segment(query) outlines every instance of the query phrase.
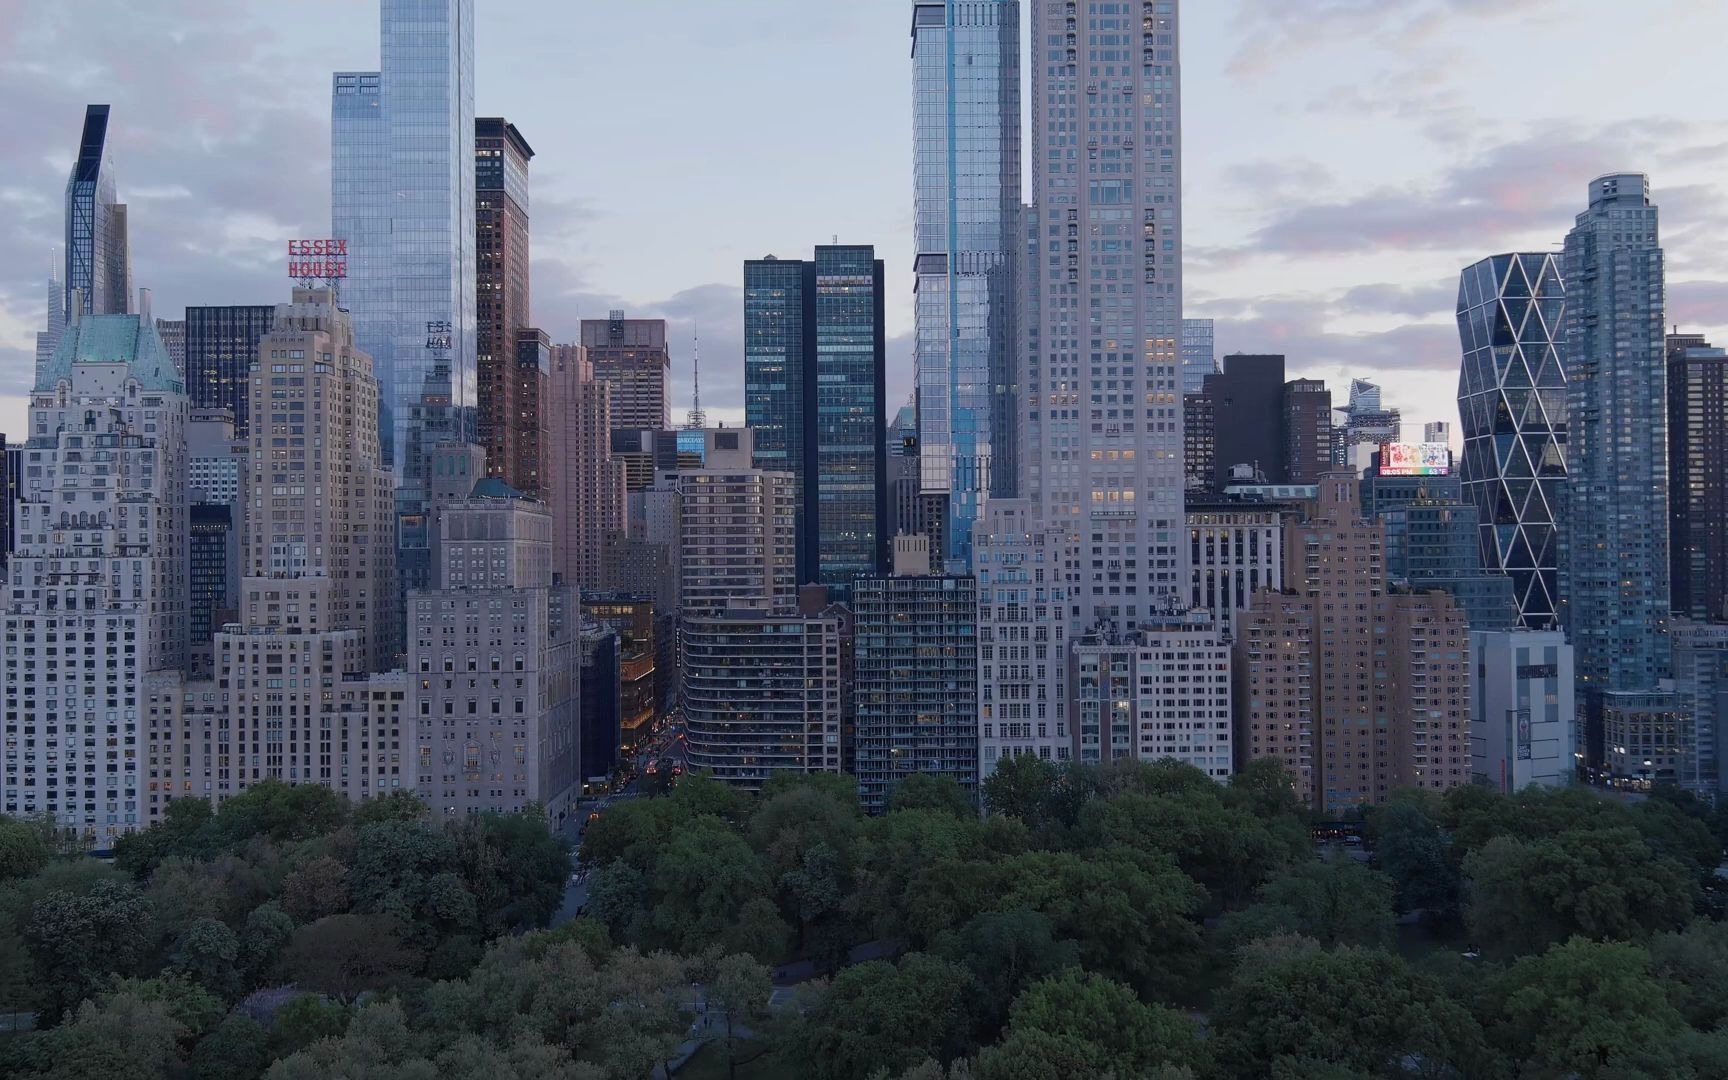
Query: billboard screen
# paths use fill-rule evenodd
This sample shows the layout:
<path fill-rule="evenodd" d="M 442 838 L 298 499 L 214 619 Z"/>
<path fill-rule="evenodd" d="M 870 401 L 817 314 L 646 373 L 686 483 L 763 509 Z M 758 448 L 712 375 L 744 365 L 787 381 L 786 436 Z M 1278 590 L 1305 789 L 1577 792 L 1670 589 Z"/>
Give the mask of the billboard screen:
<path fill-rule="evenodd" d="M 1449 475 L 1451 468 L 1449 445 L 1442 443 L 1388 443 L 1381 446 L 1380 474 L 1384 476 L 1440 476 Z"/>

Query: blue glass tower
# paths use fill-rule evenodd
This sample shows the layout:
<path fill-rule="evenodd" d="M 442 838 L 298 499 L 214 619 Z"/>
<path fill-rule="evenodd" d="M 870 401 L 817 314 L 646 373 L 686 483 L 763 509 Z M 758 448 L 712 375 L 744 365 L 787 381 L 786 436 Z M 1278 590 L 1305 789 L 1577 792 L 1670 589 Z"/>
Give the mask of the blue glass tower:
<path fill-rule="evenodd" d="M 916 381 L 922 493 L 945 497 L 947 507 L 945 569 L 961 574 L 969 570 L 972 528 L 985 498 L 1017 495 L 1019 379 L 1016 373 L 1016 248 L 1021 242 L 1021 193 L 1020 6 L 1018 0 L 915 0 L 912 26 L 915 97 Z"/>
<path fill-rule="evenodd" d="M 766 435 L 766 446 L 753 453 L 755 467 L 793 473 L 798 491 L 797 581 L 831 586 L 844 599 L 855 579 L 886 567 L 888 506 L 885 383 L 884 268 L 869 245 L 817 246 L 812 261 L 755 259 L 745 265 L 746 426 Z"/>
<path fill-rule="evenodd" d="M 113 161 L 107 143 L 111 107 L 106 104 L 91 104 L 87 108 L 78 151 L 66 188 L 64 310 L 70 316 L 75 289 L 81 293 L 84 314 L 124 314 L 130 311 L 130 271 L 126 206 L 117 202 Z"/>
<path fill-rule="evenodd" d="M 349 275 L 342 298 L 352 315 L 358 347 L 374 356 L 381 386 L 380 429 L 384 460 L 397 472 L 400 566 L 405 589 L 428 585 L 426 550 L 427 452 L 439 441 L 473 442 L 476 437 L 476 243 L 474 169 L 474 0 L 381 0 L 381 71 L 338 72 L 332 81 L 332 234 L 349 242 Z"/>
<path fill-rule="evenodd" d="M 1564 257 L 1566 296 L 1564 357 L 1568 400 L 1567 487 L 1560 531 L 1559 581 L 1561 617 L 1575 648 L 1580 701 L 1591 720 L 1588 730 L 1591 763 L 1602 760 L 1601 734 L 1595 723 L 1604 691 L 1649 691 L 1670 669 L 1666 629 L 1670 611 L 1664 255 L 1658 240 L 1658 210 L 1651 204 L 1648 178 L 1641 174 L 1610 174 L 1590 182 L 1590 203 L 1566 238 Z"/>

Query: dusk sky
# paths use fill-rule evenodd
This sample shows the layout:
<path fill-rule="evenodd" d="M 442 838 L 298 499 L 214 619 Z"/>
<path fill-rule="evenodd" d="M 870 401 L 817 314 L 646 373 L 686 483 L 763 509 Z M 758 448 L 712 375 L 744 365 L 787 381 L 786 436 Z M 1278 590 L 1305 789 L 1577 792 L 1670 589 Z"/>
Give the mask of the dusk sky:
<path fill-rule="evenodd" d="M 1669 322 L 1728 337 L 1728 130 L 1720 121 L 1722 91 L 1707 49 L 1728 37 L 1728 3 L 1702 0 L 1188 0 L 1184 13 L 1187 315 L 1218 318 L 1219 351 L 1287 352 L 1291 376 L 1325 377 L 1341 404 L 1351 375 L 1380 379 L 1414 435 L 1423 420 L 1454 419 L 1458 342 L 1452 316 L 1458 269 L 1486 254 L 1557 246 L 1598 173 L 1649 172 L 1669 262 Z M 559 0 L 477 0 L 477 113 L 510 118 L 532 145 L 533 320 L 560 341 L 575 339 L 578 320 L 615 308 L 674 320 L 675 419 L 688 408 L 691 325 L 701 328 L 704 402 L 712 419 L 742 421 L 741 262 L 770 253 L 797 258 L 830 239 L 875 245 L 888 266 L 891 412 L 911 392 L 911 102 L 908 0 Z M 271 303 L 286 298 L 284 241 L 327 234 L 330 71 L 378 67 L 378 5 L 370 0 L 0 0 L 0 138 L 8 164 L 0 180 L 0 432 L 20 436 L 49 263 L 61 240 L 63 190 L 87 102 L 109 102 L 120 198 L 130 206 L 134 282 L 154 290 L 154 315 L 177 318 L 186 304 Z"/>

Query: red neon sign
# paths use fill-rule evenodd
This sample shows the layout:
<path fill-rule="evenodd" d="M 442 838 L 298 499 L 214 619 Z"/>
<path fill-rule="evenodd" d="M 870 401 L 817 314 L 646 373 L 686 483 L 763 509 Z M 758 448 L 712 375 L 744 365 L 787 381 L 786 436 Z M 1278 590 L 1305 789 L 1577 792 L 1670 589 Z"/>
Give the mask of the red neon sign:
<path fill-rule="evenodd" d="M 322 278 L 328 280 L 347 277 L 347 241 L 343 239 L 305 239 L 288 241 L 288 274 L 291 278 L 302 279 Z"/>

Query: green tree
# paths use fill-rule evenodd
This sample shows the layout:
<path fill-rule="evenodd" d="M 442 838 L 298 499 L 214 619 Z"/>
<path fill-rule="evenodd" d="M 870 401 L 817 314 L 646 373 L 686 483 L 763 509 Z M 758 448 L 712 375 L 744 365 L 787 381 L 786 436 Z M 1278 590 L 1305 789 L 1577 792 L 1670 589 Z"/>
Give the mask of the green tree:
<path fill-rule="evenodd" d="M 1406 1063 L 1418 1063 L 1419 1075 L 1434 1077 L 1489 1077 L 1497 1070 L 1476 1019 L 1429 980 L 1412 972 L 1397 958 L 1381 950 L 1347 946 L 1329 952 L 1313 941 L 1296 937 L 1257 942 L 1243 949 L 1231 980 L 1217 996 L 1210 1016 L 1211 1044 L 1221 1070 L 1230 1076 L 1308 1076 L 1319 1062 L 1369 1075 L 1405 1075 Z"/>
<path fill-rule="evenodd" d="M 1654 931 L 1677 930 L 1690 920 L 1699 886 L 1686 867 L 1671 857 L 1654 855 L 1634 828 L 1621 827 L 1585 831 L 1579 830 L 1525 840 L 1510 836 L 1495 837 L 1464 860 L 1469 899 L 1467 922 L 1477 941 L 1495 950 L 1515 954 L 1534 952 L 1576 935 L 1598 940 L 1646 940 Z"/>
<path fill-rule="evenodd" d="M 227 1010 L 227 1004 L 201 984 L 178 972 L 169 972 L 150 979 L 125 978 L 114 983 L 112 991 L 102 995 L 101 1001 L 106 1002 L 112 998 L 129 996 L 145 1002 L 158 1003 L 165 1007 L 183 1032 L 182 1041 L 198 1040 L 215 1028 Z"/>
<path fill-rule="evenodd" d="M 57 890 L 35 902 L 24 940 L 35 962 L 35 976 L 44 1014 L 51 1022 L 66 1015 L 114 974 L 131 974 L 143 961 L 151 917 L 150 908 L 135 886 L 104 879 L 82 895 Z"/>
<path fill-rule="evenodd" d="M 964 819 L 972 819 L 978 817 L 978 808 L 975 794 L 960 785 L 952 776 L 916 773 L 902 779 L 894 786 L 889 801 L 889 811 L 920 809 L 947 812 Z"/>
<path fill-rule="evenodd" d="M 648 902 L 648 888 L 646 876 L 628 861 L 617 860 L 592 873 L 588 881 L 587 905 L 588 913 L 603 924 L 614 938 L 624 941 L 639 940 Z M 764 898 L 763 903 L 772 904 Z"/>
<path fill-rule="evenodd" d="M 1395 907 L 1400 913 L 1422 909 L 1446 915 L 1456 911 L 1460 886 L 1458 872 L 1450 862 L 1438 824 L 1413 801 L 1401 799 L 1371 810 L 1368 817 L 1368 830 L 1379 867 L 1395 885 Z"/>
<path fill-rule="evenodd" d="M 1728 924 L 1713 921 L 1695 920 L 1682 931 L 1656 934 L 1651 940 L 1649 948 L 1655 972 L 1669 992 L 1669 996 L 1691 1026 L 1703 1031 L 1715 1030 L 1728 1021 Z"/>
<path fill-rule="evenodd" d="M 258 1022 L 246 1016 L 237 1014 L 228 1017 L 212 1032 L 197 1043 L 191 1058 L 191 1080 L 257 1080 L 270 1063 L 269 1034 Z"/>
<path fill-rule="evenodd" d="M 319 995 L 308 993 L 294 998 L 277 1011 L 272 1028 L 270 1048 L 272 1057 L 287 1057 L 322 1040 L 340 1038 L 346 1031 L 350 1017 L 350 1010 L 339 1004 L 323 1000 Z"/>
<path fill-rule="evenodd" d="M 148 1001 L 124 992 L 100 1002 L 84 1000 L 69 1021 L 37 1037 L 26 1049 L 24 1066 L 18 1074 L 19 1080 L 111 1080 L 122 1076 L 134 1080 L 167 1080 L 177 1072 L 180 1061 L 180 1041 L 186 1033 L 162 1002 Z"/>
<path fill-rule="evenodd" d="M 1126 1077 L 1156 1075 L 1158 1070 L 1171 1070 L 1167 1075 L 1193 1075 L 1207 1066 L 1207 1056 L 1194 1023 L 1174 1010 L 1141 1002 L 1130 988 L 1098 976 L 1071 969 L 1031 986 L 1014 1001 L 1007 1033 L 1000 1044 L 982 1051 L 972 1069 L 977 1080 L 1067 1080 L 1071 1077 L 1115 1075 Z"/>
<path fill-rule="evenodd" d="M 250 985 L 258 985 L 266 981 L 291 937 L 295 927 L 292 919 L 272 902 L 258 907 L 247 916 L 240 938 L 240 966 L 243 977 Z"/>
<path fill-rule="evenodd" d="M 1392 907 L 1393 886 L 1386 877 L 1347 858 L 1293 865 L 1260 888 L 1256 904 L 1225 917 L 1219 934 L 1228 947 L 1236 948 L 1250 941 L 1270 937 L 1298 935 L 1314 939 L 1324 945 L 1347 944 L 1373 946 L 1390 945 L 1395 929 Z"/>
<path fill-rule="evenodd" d="M 40 827 L 17 819 L 0 816 L 0 882 L 33 876 L 48 863 L 51 852 Z"/>
<path fill-rule="evenodd" d="M 728 952 L 748 954 L 767 964 L 775 964 L 786 958 L 790 950 L 791 929 L 781 917 L 777 906 L 767 898 L 757 897 L 745 902 L 723 937 L 721 945 Z"/>
<path fill-rule="evenodd" d="M 299 922 L 309 922 L 348 910 L 349 902 L 347 883 L 348 869 L 342 862 L 328 855 L 318 855 L 294 867 L 282 881 L 279 902 L 282 910 Z"/>
<path fill-rule="evenodd" d="M 398 822 L 402 823 L 425 822 L 429 816 L 426 805 L 413 791 L 406 789 L 397 789 L 384 796 L 365 800 L 353 808 L 352 823 L 357 828 L 374 823 Z"/>
<path fill-rule="evenodd" d="M 1090 801 L 1080 813 L 1076 833 L 1077 845 L 1107 852 L 1138 850 L 1171 856 L 1183 871 L 1207 888 L 1223 907 L 1237 907 L 1277 870 L 1311 856 L 1307 837 L 1293 822 L 1269 823 L 1246 810 L 1226 805 L 1216 784 L 1199 773 L 1208 786 L 1180 795 L 1148 795 L 1131 793 Z M 1187 775 L 1169 770 L 1162 773 L 1148 770 L 1142 780 L 1178 782 Z"/>
<path fill-rule="evenodd" d="M 984 804 L 990 812 L 1019 818 L 1035 829 L 1047 824 L 1051 818 L 1060 775 L 1055 764 L 1033 755 L 1019 755 L 1000 760 L 982 784 Z"/>
<path fill-rule="evenodd" d="M 350 806 L 347 800 L 333 789 L 319 784 L 291 785 L 277 779 L 268 779 L 252 785 L 221 803 L 214 822 L 224 850 L 235 850 L 252 837 L 263 837 L 276 841 L 302 840 L 331 833 L 347 823 Z"/>
<path fill-rule="evenodd" d="M 903 957 L 897 965 L 877 960 L 844 969 L 835 977 L 789 1037 L 786 1049 L 803 1074 L 823 1080 L 864 1080 L 880 1069 L 896 1071 L 914 1066 L 929 1056 L 947 1062 L 964 1050 L 969 1023 L 965 1004 L 972 979 L 964 968 L 932 956 L 914 953 Z"/>
<path fill-rule="evenodd" d="M 1525 957 L 1512 967 L 1505 980 L 1503 1022 L 1492 1030 L 1495 1040 L 1524 1063 L 1525 1075 L 1544 1077 L 1624 1078 L 1681 1076 L 1673 1041 L 1685 1031 L 1685 1019 L 1669 1002 L 1662 984 L 1652 974 L 1649 954 L 1641 946 L 1615 942 L 1604 943 L 1576 939 L 1537 956 Z"/>
<path fill-rule="evenodd" d="M 700 818 L 689 824 L 669 842 L 657 863 L 651 880 L 654 903 L 648 920 L 653 942 L 685 952 L 696 952 L 722 941 L 736 912 L 751 899 L 769 894 L 769 879 L 763 862 L 743 839 L 714 818 Z"/>
<path fill-rule="evenodd" d="M 974 978 L 971 1007 L 979 1041 L 993 1040 L 1007 1020 L 1010 1006 L 1030 984 L 1078 963 L 1078 947 L 1074 942 L 1058 940 L 1048 916 L 1023 908 L 977 915 L 958 930 L 941 936 L 936 947 L 937 955 L 966 967 Z"/>
<path fill-rule="evenodd" d="M 115 866 L 140 878 L 147 878 L 161 862 L 172 856 L 194 859 L 216 854 L 218 842 L 214 826 L 214 811 L 209 801 L 195 798 L 179 798 L 168 801 L 161 818 L 147 829 L 122 835 L 114 844 Z"/>
<path fill-rule="evenodd" d="M 751 956 L 734 954 L 719 959 L 707 988 L 709 1017 L 717 1010 L 722 1018 L 728 1077 L 736 1080 L 738 1051 L 745 1031 L 759 1027 L 768 1014 L 768 1000 L 773 988 L 767 968 Z"/>
<path fill-rule="evenodd" d="M 380 989 L 398 982 L 416 969 L 421 957 L 403 943 L 401 922 L 388 915 L 347 915 L 330 916 L 295 931 L 282 958 L 285 971 L 302 987 L 326 993 L 345 1003 L 352 1003 L 362 991 Z"/>
<path fill-rule="evenodd" d="M 237 935 L 225 924 L 213 919 L 200 919 L 180 934 L 170 953 L 170 968 L 195 980 L 220 998 L 231 998 L 237 992 L 240 981 L 239 961 L 240 945 Z"/>
<path fill-rule="evenodd" d="M 1297 794 L 1295 777 L 1280 759 L 1265 757 L 1255 760 L 1231 776 L 1227 790 L 1229 801 L 1248 810 L 1256 816 L 1267 820 L 1285 818 L 1304 822 L 1310 814 Z"/>
<path fill-rule="evenodd" d="M 572 864 L 566 845 L 546 828 L 543 812 L 536 806 L 517 814 L 490 814 L 473 817 L 453 826 L 456 863 L 467 891 L 473 895 L 481 915 L 482 930 L 488 935 L 544 927 L 562 903 L 564 885 Z"/>

